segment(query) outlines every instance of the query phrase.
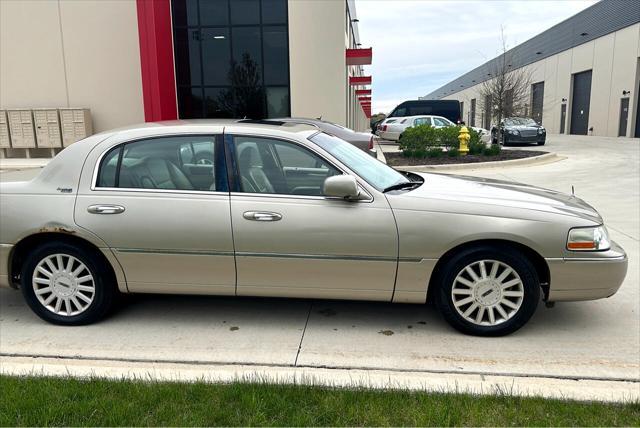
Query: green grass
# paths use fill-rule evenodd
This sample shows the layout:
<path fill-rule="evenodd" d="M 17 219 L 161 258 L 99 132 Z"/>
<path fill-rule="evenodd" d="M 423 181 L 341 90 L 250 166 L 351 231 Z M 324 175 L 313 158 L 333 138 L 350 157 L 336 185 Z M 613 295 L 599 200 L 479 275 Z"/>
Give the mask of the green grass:
<path fill-rule="evenodd" d="M 589 426 L 640 426 L 640 403 L 617 404 L 587 403 L 506 396 L 476 396 L 464 394 L 439 394 L 419 392 L 336 389 L 307 386 L 237 383 L 233 384 L 171 383 L 132 381 L 89 380 L 0 376 L 0 426 L 32 426 L 53 425 L 57 426 L 176 425 L 184 426 L 203 425 L 268 425 L 305 426 L 310 425 L 357 426 L 367 425 L 386 426 L 444 425 Z"/>

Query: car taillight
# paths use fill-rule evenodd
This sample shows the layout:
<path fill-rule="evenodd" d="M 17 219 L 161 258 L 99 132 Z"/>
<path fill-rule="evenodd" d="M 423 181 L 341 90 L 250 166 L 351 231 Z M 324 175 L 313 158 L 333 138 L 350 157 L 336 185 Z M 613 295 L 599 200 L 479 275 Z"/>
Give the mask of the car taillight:
<path fill-rule="evenodd" d="M 387 125 L 383 125 L 382 127 L 382 131 L 386 131 L 387 129 Z"/>
<path fill-rule="evenodd" d="M 371 150 L 374 148 L 373 136 L 371 136 L 369 142 L 368 149 Z"/>

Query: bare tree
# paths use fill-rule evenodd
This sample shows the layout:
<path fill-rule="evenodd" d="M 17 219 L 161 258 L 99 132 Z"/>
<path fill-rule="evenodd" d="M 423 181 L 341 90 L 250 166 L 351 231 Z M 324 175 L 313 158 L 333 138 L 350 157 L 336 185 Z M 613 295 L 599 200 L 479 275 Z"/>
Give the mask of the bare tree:
<path fill-rule="evenodd" d="M 501 32 L 502 51 L 499 57 L 489 64 L 487 71 L 491 77 L 481 84 L 479 92 L 481 96 L 481 103 L 486 114 L 498 124 L 505 117 L 522 115 L 525 111 L 526 104 L 529 99 L 532 80 L 532 71 L 524 67 L 513 68 L 513 50 L 508 50 L 503 26 Z"/>

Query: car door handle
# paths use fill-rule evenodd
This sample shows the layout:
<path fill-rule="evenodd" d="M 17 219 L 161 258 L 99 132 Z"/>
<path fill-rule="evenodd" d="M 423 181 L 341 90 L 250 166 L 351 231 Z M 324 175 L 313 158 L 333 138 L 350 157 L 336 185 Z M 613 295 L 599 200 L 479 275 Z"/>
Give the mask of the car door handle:
<path fill-rule="evenodd" d="M 114 205 L 106 204 L 108 205 L 100 204 L 98 205 L 92 205 L 87 208 L 87 212 L 94 214 L 117 214 L 121 213 L 125 211 L 125 207 L 118 205 Z"/>
<path fill-rule="evenodd" d="M 243 213 L 243 217 L 248 220 L 257 221 L 278 221 L 282 219 L 282 215 L 278 213 L 272 212 L 264 212 L 248 211 Z"/>

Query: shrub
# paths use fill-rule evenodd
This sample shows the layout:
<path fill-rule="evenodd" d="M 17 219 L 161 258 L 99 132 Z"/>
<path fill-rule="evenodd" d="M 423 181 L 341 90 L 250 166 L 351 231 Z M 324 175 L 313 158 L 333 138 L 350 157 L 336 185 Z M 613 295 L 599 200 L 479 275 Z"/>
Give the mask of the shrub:
<path fill-rule="evenodd" d="M 474 130 L 468 127 L 470 133 L 469 150 L 469 154 L 474 155 L 479 155 L 483 154 L 483 153 L 486 148 L 486 144 L 482 140 L 480 134 Z"/>
<path fill-rule="evenodd" d="M 429 151 L 434 148 L 439 148 L 438 154 L 432 157 L 442 155 L 443 149 L 447 149 L 447 155 L 453 157 L 459 155 L 459 140 L 460 126 L 455 126 L 439 128 L 435 128 L 428 125 L 419 125 L 419 126 L 407 128 L 404 132 L 399 142 L 399 147 L 405 156 L 410 157 L 421 157 L 430 156 Z M 479 133 L 472 129 L 468 128 L 470 134 L 469 149 L 469 154 L 482 154 L 485 148 L 485 143 L 481 141 Z"/>
<path fill-rule="evenodd" d="M 459 140 L 460 126 L 451 126 L 437 129 L 437 134 L 439 145 L 448 149 L 453 148 L 459 148 Z"/>
<path fill-rule="evenodd" d="M 482 152 L 483 155 L 488 156 L 496 156 L 500 154 L 501 150 L 501 146 L 498 144 L 493 144 L 488 147 L 485 147 Z"/>
<path fill-rule="evenodd" d="M 443 152 L 443 149 L 440 147 L 434 147 L 427 150 L 427 157 L 432 158 L 434 158 L 442 156 Z"/>
<path fill-rule="evenodd" d="M 403 133 L 398 146 L 405 156 L 412 157 L 425 157 L 428 148 L 435 146 L 437 142 L 437 130 L 429 125 L 419 125 L 419 126 L 407 128 Z"/>

